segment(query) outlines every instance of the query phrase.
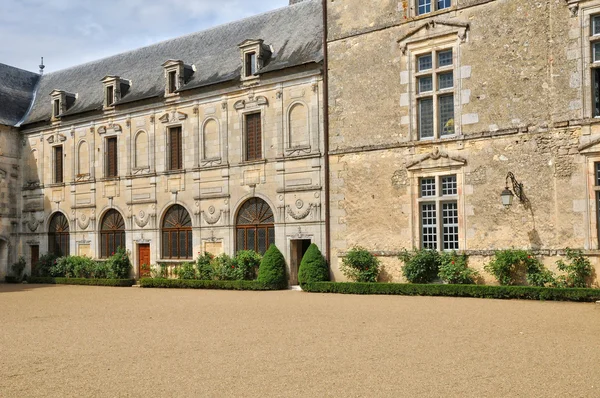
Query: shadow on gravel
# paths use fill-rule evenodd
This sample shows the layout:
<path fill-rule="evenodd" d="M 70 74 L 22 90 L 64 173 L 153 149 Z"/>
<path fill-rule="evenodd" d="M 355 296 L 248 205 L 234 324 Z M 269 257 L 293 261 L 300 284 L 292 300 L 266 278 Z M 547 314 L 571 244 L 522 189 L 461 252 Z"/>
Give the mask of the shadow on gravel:
<path fill-rule="evenodd" d="M 22 292 L 31 291 L 35 289 L 53 287 L 56 285 L 40 284 L 27 284 L 20 283 L 18 284 L 0 283 L 0 293 L 7 293 Z"/>

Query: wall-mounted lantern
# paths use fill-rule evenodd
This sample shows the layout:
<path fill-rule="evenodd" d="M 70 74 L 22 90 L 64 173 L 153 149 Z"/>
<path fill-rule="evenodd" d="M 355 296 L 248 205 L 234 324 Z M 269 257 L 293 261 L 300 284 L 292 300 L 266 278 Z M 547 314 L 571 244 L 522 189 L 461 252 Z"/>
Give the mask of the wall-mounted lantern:
<path fill-rule="evenodd" d="M 512 205 L 513 197 L 516 196 L 518 197 L 520 203 L 527 205 L 529 202 L 523 191 L 523 184 L 518 182 L 512 172 L 508 172 L 506 177 L 505 188 L 501 194 L 501 200 L 504 207 L 507 208 Z M 509 188 L 509 178 L 512 184 L 513 190 L 512 192 Z"/>

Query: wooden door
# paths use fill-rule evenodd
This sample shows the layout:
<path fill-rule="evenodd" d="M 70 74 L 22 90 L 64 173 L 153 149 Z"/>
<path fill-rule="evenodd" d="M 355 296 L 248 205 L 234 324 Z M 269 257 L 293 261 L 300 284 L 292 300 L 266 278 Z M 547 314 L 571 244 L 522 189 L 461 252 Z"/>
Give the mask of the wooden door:
<path fill-rule="evenodd" d="M 31 268 L 31 273 L 33 276 L 35 271 L 38 261 L 39 263 L 39 245 L 31 245 L 30 248 L 30 256 L 31 260 L 30 264 Z"/>
<path fill-rule="evenodd" d="M 147 277 L 151 277 L 150 268 L 150 244 L 138 244 L 138 266 L 139 272 L 138 274 L 140 278 Z"/>

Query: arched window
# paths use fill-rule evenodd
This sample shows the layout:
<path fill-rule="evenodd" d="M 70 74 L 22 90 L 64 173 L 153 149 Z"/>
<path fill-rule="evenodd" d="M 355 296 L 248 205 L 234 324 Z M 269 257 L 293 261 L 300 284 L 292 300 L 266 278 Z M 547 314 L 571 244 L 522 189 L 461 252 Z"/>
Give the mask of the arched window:
<path fill-rule="evenodd" d="M 48 234 L 49 241 L 48 242 L 48 251 L 58 256 L 66 256 L 70 254 L 69 245 L 70 238 L 69 229 L 69 224 L 67 218 L 61 213 L 56 213 L 52 218 L 50 222 Z"/>
<path fill-rule="evenodd" d="M 121 247 L 125 247 L 125 224 L 123 218 L 119 212 L 111 208 L 105 215 L 102 221 L 100 234 L 101 240 L 101 258 L 107 258 L 113 255 L 117 248 Z"/>
<path fill-rule="evenodd" d="M 274 215 L 269 205 L 263 200 L 259 198 L 251 198 L 243 204 L 238 213 L 236 224 L 236 234 L 237 239 L 236 246 L 236 251 L 247 250 L 253 250 L 261 254 L 265 253 L 269 246 L 275 242 L 274 223 Z"/>
<path fill-rule="evenodd" d="M 193 258 L 192 225 L 191 218 L 186 209 L 179 205 L 172 205 L 165 215 L 162 226 L 162 258 L 169 259 L 189 259 Z"/>

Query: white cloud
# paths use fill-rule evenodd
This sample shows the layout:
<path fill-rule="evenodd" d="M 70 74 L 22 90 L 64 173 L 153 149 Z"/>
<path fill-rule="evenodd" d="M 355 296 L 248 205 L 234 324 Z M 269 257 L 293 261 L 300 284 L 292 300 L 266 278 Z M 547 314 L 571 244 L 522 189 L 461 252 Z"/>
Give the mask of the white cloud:
<path fill-rule="evenodd" d="M 122 1 L 113 0 L 0 0 L 0 35 L 3 39 L 3 44 L 0 48 L 0 62 L 36 72 L 41 55 L 45 58 L 46 71 L 53 71 L 140 47 L 267 11 L 288 5 L 288 0 L 129 0 Z"/>

